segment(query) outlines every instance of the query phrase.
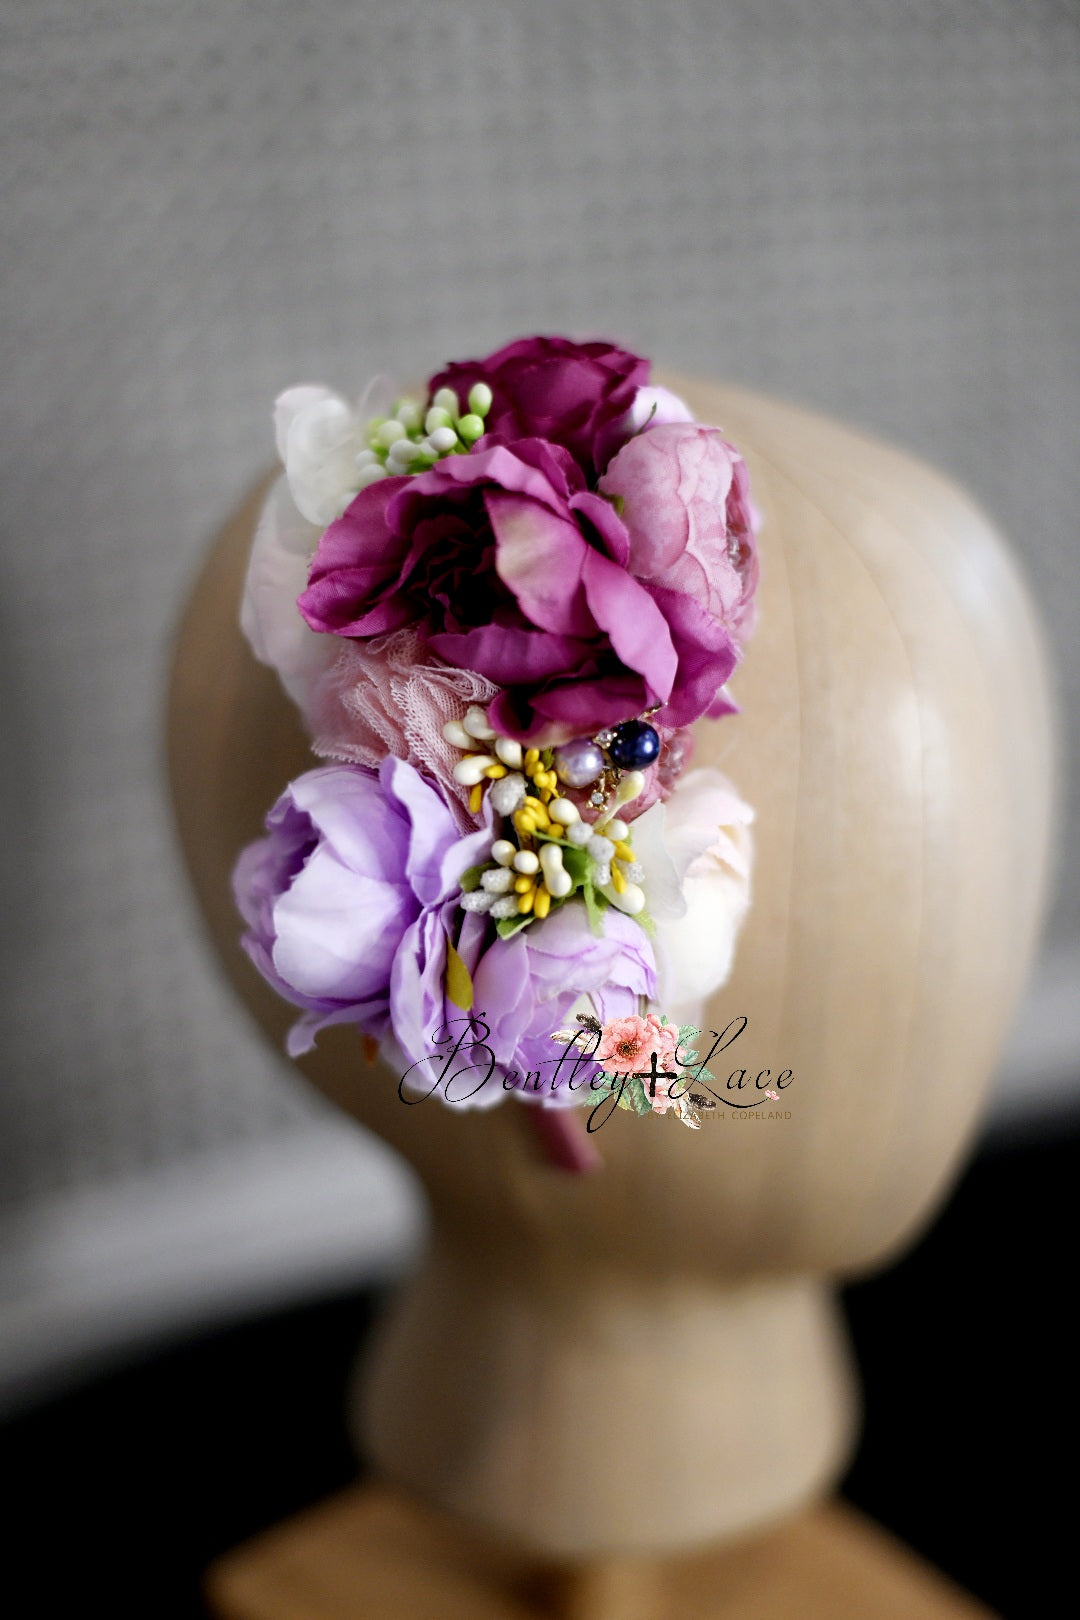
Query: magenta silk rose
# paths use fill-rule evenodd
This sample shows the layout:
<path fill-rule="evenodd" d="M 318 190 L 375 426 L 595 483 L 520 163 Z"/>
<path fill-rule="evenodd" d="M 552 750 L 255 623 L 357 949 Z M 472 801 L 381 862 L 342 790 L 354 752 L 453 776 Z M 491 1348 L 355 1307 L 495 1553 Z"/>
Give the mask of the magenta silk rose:
<path fill-rule="evenodd" d="M 558 336 L 525 338 L 512 342 L 483 360 L 454 362 L 430 381 L 431 394 L 443 387 L 453 388 L 462 410 L 468 410 L 468 391 L 479 381 L 492 388 L 493 402 L 485 422 L 486 436 L 505 442 L 535 436 L 563 446 L 575 457 L 589 478 L 602 469 L 606 451 L 612 443 L 611 426 L 630 411 L 638 388 L 648 383 L 649 361 L 604 341 L 578 343 Z"/>
<path fill-rule="evenodd" d="M 727 623 L 709 605 L 676 584 L 668 529 L 658 555 L 642 533 L 635 540 L 640 568 L 655 570 L 654 579 L 640 572 L 633 559 L 631 535 L 612 501 L 588 489 L 581 469 L 565 449 L 533 438 L 447 457 L 426 473 L 382 479 L 362 490 L 319 542 L 299 608 L 313 630 L 362 639 L 412 624 L 437 655 L 453 666 L 479 672 L 501 689 L 488 714 L 500 733 L 545 745 L 618 723 L 660 705 L 659 723 L 676 727 L 731 708 L 719 691 L 737 662 L 737 646 Z M 699 515 L 690 528 L 695 542 L 716 544 L 719 568 L 732 567 L 723 512 Z"/>

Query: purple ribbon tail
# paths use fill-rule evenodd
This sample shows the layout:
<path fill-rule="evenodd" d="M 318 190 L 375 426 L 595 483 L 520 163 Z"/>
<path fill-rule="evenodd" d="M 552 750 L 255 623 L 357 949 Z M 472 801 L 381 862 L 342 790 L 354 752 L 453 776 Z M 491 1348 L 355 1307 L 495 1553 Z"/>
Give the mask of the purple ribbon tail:
<path fill-rule="evenodd" d="M 539 1145 L 549 1164 L 561 1170 L 575 1174 L 584 1174 L 600 1168 L 604 1160 L 587 1134 L 587 1110 L 583 1108 L 548 1108 L 541 1106 L 528 1106 L 526 1110 Z"/>

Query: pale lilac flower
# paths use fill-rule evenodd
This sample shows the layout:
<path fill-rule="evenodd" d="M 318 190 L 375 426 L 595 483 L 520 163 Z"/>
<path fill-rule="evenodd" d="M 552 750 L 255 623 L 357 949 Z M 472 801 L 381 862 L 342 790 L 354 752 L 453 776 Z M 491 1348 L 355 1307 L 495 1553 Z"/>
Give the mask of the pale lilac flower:
<path fill-rule="evenodd" d="M 376 772 L 357 766 L 332 766 L 308 772 L 292 783 L 268 815 L 266 835 L 243 851 L 234 874 L 234 893 L 248 928 L 243 944 L 262 974 L 282 996 L 305 1011 L 288 1038 L 290 1056 L 310 1050 L 319 1029 L 346 1021 L 378 1039 L 393 1031 L 403 1048 L 423 1056 L 425 1038 L 449 1015 L 444 996 L 448 942 L 453 942 L 470 967 L 478 960 L 485 923 L 459 908 L 461 873 L 488 853 L 491 832 L 485 828 L 462 837 L 440 794 L 408 764 L 389 757 Z"/>

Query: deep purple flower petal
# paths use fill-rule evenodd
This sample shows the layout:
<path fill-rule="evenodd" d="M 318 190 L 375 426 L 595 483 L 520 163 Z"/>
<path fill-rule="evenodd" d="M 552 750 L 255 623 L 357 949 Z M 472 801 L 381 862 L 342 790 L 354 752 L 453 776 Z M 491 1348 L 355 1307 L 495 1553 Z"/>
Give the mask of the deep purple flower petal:
<path fill-rule="evenodd" d="M 589 605 L 597 623 L 605 630 L 618 657 L 626 667 L 640 672 L 656 703 L 666 701 L 671 692 L 677 669 L 677 657 L 664 616 L 649 593 L 639 582 L 601 554 L 590 550 L 582 574 Z"/>
<path fill-rule="evenodd" d="M 541 338 L 509 345 L 484 361 L 463 363 L 432 382 L 455 387 L 464 405 L 470 384 L 483 378 L 495 396 L 485 435 L 468 455 L 449 455 L 425 473 L 382 480 L 362 491 L 320 540 L 299 607 L 312 628 L 366 640 L 410 625 L 439 659 L 501 687 L 493 712 L 499 725 L 523 741 L 562 741 L 571 725 L 586 732 L 665 703 L 664 722 L 678 726 L 726 707 L 718 693 L 734 667 L 740 639 L 750 626 L 757 562 L 745 464 L 717 430 L 677 419 L 650 427 L 619 447 L 595 491 L 585 482 L 597 433 L 612 443 L 612 424 L 631 420 L 630 405 L 645 381 L 646 363 L 608 344 Z"/>
<path fill-rule="evenodd" d="M 486 624 L 462 633 L 442 633 L 431 636 L 430 645 L 438 655 L 457 667 L 473 669 L 499 685 L 529 685 L 576 668 L 590 655 L 591 645 L 574 638 L 500 624 Z"/>
<path fill-rule="evenodd" d="M 490 711 L 494 723 L 507 726 L 507 733 L 523 741 L 542 740 L 545 745 L 571 739 L 634 717 L 652 705 L 653 698 L 642 677 L 626 673 L 614 675 L 598 674 L 588 679 L 578 679 L 549 685 L 529 695 L 528 706 L 530 717 L 523 733 L 520 718 L 520 710 L 514 706 L 512 694 L 500 694 Z M 516 726 L 510 723 L 515 713 L 519 717 Z"/>
<path fill-rule="evenodd" d="M 534 435 L 566 447 L 590 477 L 597 469 L 597 448 L 606 427 L 629 411 L 638 388 L 648 381 L 649 362 L 602 340 L 580 343 L 561 337 L 530 337 L 509 344 L 483 360 L 456 362 L 430 380 L 431 393 L 446 385 L 453 388 L 464 410 L 470 387 L 479 380 L 487 383 L 493 391 L 493 403 L 485 423 L 487 434 L 509 439 Z"/>
<path fill-rule="evenodd" d="M 651 593 L 669 628 L 678 659 L 678 672 L 670 698 L 658 718 L 664 724 L 676 727 L 687 725 L 708 711 L 738 662 L 738 650 L 730 635 L 702 604 L 693 598 L 653 585 Z"/>
<path fill-rule="evenodd" d="M 562 636 L 586 638 L 595 633 L 596 621 L 590 613 L 581 577 L 590 551 L 580 529 L 569 514 L 558 515 L 519 495 L 490 491 L 485 500 L 496 543 L 496 565 L 499 576 L 515 598 L 522 613 L 537 628 Z"/>

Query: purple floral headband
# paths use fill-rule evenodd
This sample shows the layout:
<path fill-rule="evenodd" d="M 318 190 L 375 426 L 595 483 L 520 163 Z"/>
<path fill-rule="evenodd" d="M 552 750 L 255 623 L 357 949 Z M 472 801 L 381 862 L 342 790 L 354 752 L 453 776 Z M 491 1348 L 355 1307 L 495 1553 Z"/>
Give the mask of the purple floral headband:
<path fill-rule="evenodd" d="M 590 1131 L 617 1106 L 699 1124 L 708 1072 L 692 1047 L 705 998 L 726 979 L 749 894 L 752 812 L 718 771 L 689 769 L 692 721 L 733 711 L 725 686 L 753 623 L 756 519 L 744 461 L 717 428 L 696 423 L 681 399 L 648 381 L 648 362 L 608 343 L 531 336 L 480 360 L 452 364 L 430 380 L 423 401 L 399 398 L 375 383 L 357 408 L 324 387 L 294 387 L 278 398 L 274 422 L 285 473 L 269 494 L 253 544 L 240 620 L 256 656 L 276 669 L 326 764 L 294 780 L 270 812 L 265 835 L 242 853 L 233 878 L 249 955 L 273 988 L 301 1010 L 287 1048 L 300 1056 L 329 1024 L 352 1023 L 399 1070 L 404 1101 L 437 1094 L 449 1106 L 490 1106 L 514 1094 L 525 1102 L 558 1163 L 583 1166 L 567 1109 L 588 1103 Z"/>

